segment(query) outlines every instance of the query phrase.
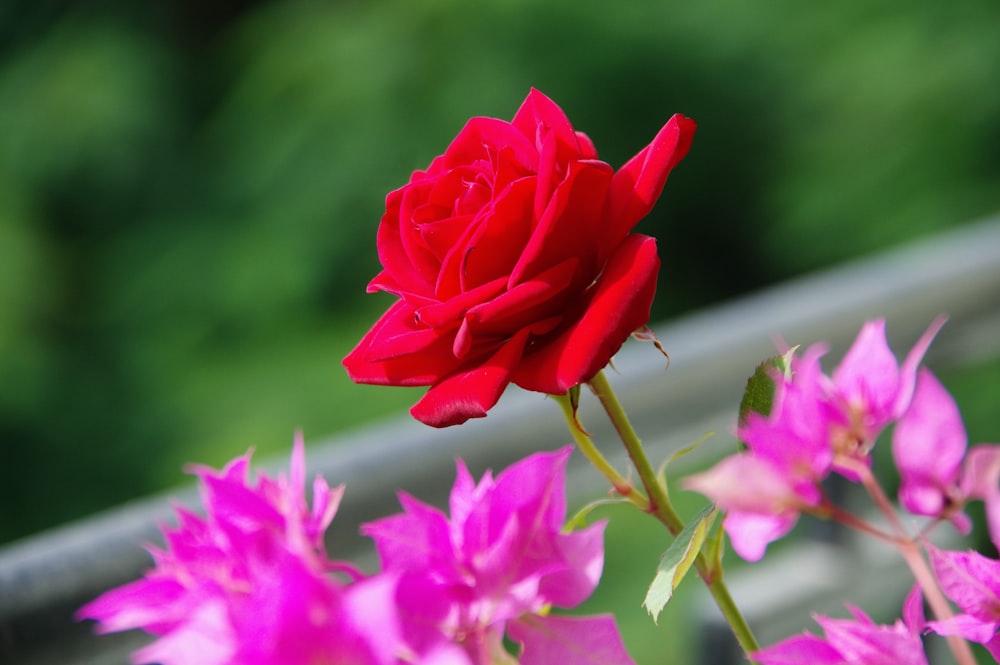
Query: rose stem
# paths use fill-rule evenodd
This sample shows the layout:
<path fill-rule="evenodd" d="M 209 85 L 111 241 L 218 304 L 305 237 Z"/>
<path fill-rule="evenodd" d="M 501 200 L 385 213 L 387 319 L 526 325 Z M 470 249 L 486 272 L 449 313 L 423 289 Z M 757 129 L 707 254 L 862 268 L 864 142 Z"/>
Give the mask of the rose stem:
<path fill-rule="evenodd" d="M 568 395 L 556 395 L 551 396 L 560 404 L 569 429 L 578 447 L 591 464 L 610 482 L 616 493 L 626 498 L 636 506 L 645 511 L 649 510 L 648 500 L 625 478 L 617 471 L 598 449 L 588 434 L 580 427 L 572 401 Z"/>
<path fill-rule="evenodd" d="M 684 524 L 671 505 L 665 487 L 660 482 L 647 457 L 643 446 L 605 375 L 602 370 L 588 382 L 616 429 L 649 496 L 649 511 L 675 536 L 683 529 Z M 723 580 L 722 569 L 716 569 L 708 562 L 703 553 L 699 551 L 695 565 L 744 652 L 748 655 L 760 648 L 748 624 L 736 605 Z"/>

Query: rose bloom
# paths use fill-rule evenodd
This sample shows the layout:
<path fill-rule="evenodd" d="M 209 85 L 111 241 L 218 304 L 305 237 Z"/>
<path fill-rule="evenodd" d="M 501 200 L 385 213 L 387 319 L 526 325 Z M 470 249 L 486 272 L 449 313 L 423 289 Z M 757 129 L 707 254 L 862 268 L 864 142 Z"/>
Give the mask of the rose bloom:
<path fill-rule="evenodd" d="M 369 283 L 368 292 L 387 291 L 399 298 L 343 361 L 354 382 L 431 388 L 410 411 L 420 421 L 440 428 L 484 416 L 511 382 L 529 390 L 558 395 L 594 376 L 632 333 L 648 321 L 659 265 L 654 238 L 629 232 L 652 209 L 671 170 L 688 151 L 696 124 L 675 114 L 649 144 L 617 171 L 598 159 L 592 142 L 574 129 L 560 108 L 540 91 L 531 91 L 511 122 L 485 117 L 472 118 L 444 152 L 424 171 L 414 171 L 408 184 L 388 195 L 376 242 L 383 270 Z"/>

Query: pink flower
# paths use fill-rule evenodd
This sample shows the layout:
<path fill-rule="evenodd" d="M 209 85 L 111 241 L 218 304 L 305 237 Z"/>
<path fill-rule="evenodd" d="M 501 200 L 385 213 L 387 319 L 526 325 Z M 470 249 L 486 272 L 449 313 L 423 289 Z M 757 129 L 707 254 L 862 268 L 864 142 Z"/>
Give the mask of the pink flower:
<path fill-rule="evenodd" d="M 987 523 L 991 538 L 994 544 L 1000 543 L 1000 444 L 984 444 L 975 445 L 969 452 L 964 462 L 960 484 L 962 496 L 967 499 L 982 499 L 985 504 Z"/>
<path fill-rule="evenodd" d="M 708 471 L 688 477 L 684 484 L 686 488 L 707 495 L 726 515 L 723 524 L 735 551 L 743 558 L 753 561 L 761 559 L 768 544 L 787 534 L 795 524 L 801 511 L 818 506 L 823 498 L 818 484 L 830 473 L 833 462 L 830 434 L 836 415 L 825 400 L 819 362 L 824 347 L 814 345 L 801 357 L 792 360 L 793 378 L 777 377 L 774 404 L 768 417 L 752 412 L 738 431 L 740 438 L 747 444 L 748 452 L 727 458 Z"/>
<path fill-rule="evenodd" d="M 457 465 L 457 478 L 450 497 L 450 517 L 402 492 L 399 497 L 405 512 L 364 525 L 363 531 L 374 539 L 385 571 L 400 573 L 400 602 L 408 643 L 420 644 L 439 633 L 464 646 L 475 664 L 487 665 L 501 654 L 504 634 L 523 645 L 520 663 L 631 663 L 611 617 L 556 618 L 547 615 L 548 606 L 571 608 L 586 600 L 598 583 L 603 565 L 603 522 L 573 533 L 562 533 L 566 513 L 564 475 L 571 448 L 532 455 L 501 472 L 495 479 L 488 472 L 477 484 L 461 460 Z"/>
<path fill-rule="evenodd" d="M 900 367 L 886 342 L 884 320 L 877 320 L 866 323 L 831 378 L 823 373 L 819 362 L 825 351 L 825 345 L 813 345 L 801 356 L 791 356 L 790 375 L 776 374 L 773 406 L 767 416 L 751 412 L 738 429 L 738 437 L 747 445 L 747 452 L 725 459 L 709 471 L 687 478 L 684 486 L 707 496 L 727 514 L 723 524 L 736 552 L 749 561 L 760 560 L 769 544 L 790 532 L 801 512 L 821 507 L 822 499 L 820 484 L 833 470 L 853 481 L 870 462 L 870 451 L 880 431 L 900 416 L 911 405 L 919 362 L 944 319 L 938 319 L 929 327 Z M 915 467 L 910 479 L 916 483 L 919 442 L 908 457 Z M 940 484 L 955 469 L 937 469 L 933 482 Z M 955 457 L 949 449 L 948 464 Z"/>
<path fill-rule="evenodd" d="M 912 402 L 893 432 L 893 456 L 900 475 L 899 500 L 911 514 L 950 518 L 962 532 L 967 532 L 971 526 L 969 519 L 960 511 L 963 500 L 959 486 L 960 472 L 967 446 L 967 437 L 957 405 L 947 391 L 927 369 L 920 372 Z"/>
<path fill-rule="evenodd" d="M 900 366 L 888 345 L 885 334 L 885 322 L 882 318 L 867 322 L 833 374 L 832 391 L 844 412 L 854 439 L 865 454 L 884 427 L 899 418 L 907 409 L 913 394 L 918 367 L 931 342 L 947 320 L 943 317 L 937 317 L 916 343 Z"/>
<path fill-rule="evenodd" d="M 441 156 L 434 159 L 425 171 L 415 171 L 406 185 L 388 195 L 376 242 L 383 269 L 369 284 L 368 291 L 388 291 L 399 298 L 342 362 L 355 382 L 403 386 L 430 386 L 410 412 L 420 421 L 438 428 L 485 416 L 511 382 L 531 390 L 559 395 L 594 376 L 635 330 L 647 323 L 660 265 L 654 239 L 630 231 L 652 209 L 672 168 L 686 155 L 693 137 L 695 122 L 678 114 L 672 117 L 649 144 L 617 171 L 599 159 L 590 138 L 575 130 L 562 110 L 541 92 L 532 89 L 511 121 L 480 117 L 470 119 Z"/>
<path fill-rule="evenodd" d="M 825 639 L 807 633 L 793 637 L 752 654 L 752 659 L 762 665 L 899 665 L 927 665 L 927 658 L 919 634 L 923 627 L 922 610 L 919 606 L 921 598 L 918 591 L 909 595 L 904 609 L 905 621 L 898 621 L 890 626 L 876 624 L 859 608 L 848 606 L 855 619 L 834 619 L 823 616 L 814 617 L 825 633 Z"/>
<path fill-rule="evenodd" d="M 167 549 L 150 548 L 156 565 L 144 578 L 110 591 L 80 609 L 78 617 L 98 620 L 100 633 L 142 628 L 159 639 L 132 654 L 134 663 L 158 662 L 167 665 L 307 665 L 320 662 L 347 662 L 376 665 L 392 665 L 401 646 L 394 606 L 397 580 L 391 576 L 376 577 L 345 586 L 329 575 L 331 569 L 350 570 L 350 566 L 327 560 L 322 537 L 337 509 L 344 488 L 331 489 L 320 477 L 314 482 L 312 509 L 305 501 L 304 444 L 298 435 L 292 456 L 290 477 L 271 478 L 261 472 L 255 484 L 249 481 L 249 454 L 232 461 L 220 472 L 197 467 L 206 518 L 178 508 L 178 528 L 164 531 Z"/>
<path fill-rule="evenodd" d="M 942 590 L 964 612 L 948 620 L 928 622 L 928 628 L 941 635 L 957 635 L 974 642 L 981 643 L 1000 662 L 1000 581 L 1000 562 L 986 557 L 973 551 L 963 552 L 944 551 L 929 545 L 932 566 Z"/>

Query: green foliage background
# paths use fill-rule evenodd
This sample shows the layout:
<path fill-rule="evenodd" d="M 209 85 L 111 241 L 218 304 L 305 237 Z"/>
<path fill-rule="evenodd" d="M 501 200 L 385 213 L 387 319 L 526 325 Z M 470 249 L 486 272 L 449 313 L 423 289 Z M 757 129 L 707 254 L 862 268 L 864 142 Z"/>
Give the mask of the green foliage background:
<path fill-rule="evenodd" d="M 311 439 L 409 405 L 411 392 L 349 385 L 339 361 L 388 301 L 363 292 L 377 268 L 374 237 L 385 194 L 438 154 L 471 114 L 510 118 L 531 85 L 551 95 L 615 166 L 642 147 L 674 111 L 700 122 L 693 150 L 669 181 L 664 198 L 641 228 L 659 238 L 664 264 L 655 316 L 663 318 L 1000 209 L 999 4 L 993 0 L 804 2 L 527 0 L 179 1 L 60 3 L 13 0 L 0 6 L 0 456 L 0 543 L 176 482 L 186 459 L 217 464 L 247 449 L 284 450 L 297 426 Z"/>

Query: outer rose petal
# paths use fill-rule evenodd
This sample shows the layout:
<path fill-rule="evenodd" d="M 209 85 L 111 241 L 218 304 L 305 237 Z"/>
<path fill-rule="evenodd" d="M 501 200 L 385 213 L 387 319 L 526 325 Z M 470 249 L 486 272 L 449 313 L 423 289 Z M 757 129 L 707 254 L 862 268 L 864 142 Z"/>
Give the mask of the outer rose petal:
<path fill-rule="evenodd" d="M 519 659 L 520 665 L 545 665 L 562 664 L 585 665 L 635 665 L 624 646 L 613 616 L 606 615 L 583 617 L 533 617 L 512 622 L 508 626 L 508 635 L 523 646 L 523 652 Z"/>
<path fill-rule="evenodd" d="M 471 418 L 485 417 L 488 410 L 495 405 L 511 380 L 511 374 L 521 357 L 528 337 L 528 330 L 523 330 L 502 346 L 492 358 L 468 370 L 453 374 L 433 386 L 409 411 L 417 420 L 434 427 L 444 427 L 460 424 Z"/>
<path fill-rule="evenodd" d="M 687 153 L 692 142 L 696 125 L 694 121 L 679 114 L 673 116 L 659 132 L 651 143 L 631 159 L 616 172 L 612 182 L 607 211 L 608 232 L 603 240 L 615 244 L 630 231 L 638 221 L 648 214 L 661 193 L 670 172 Z"/>
<path fill-rule="evenodd" d="M 394 303 L 342 362 L 349 376 L 354 382 L 381 385 L 417 386 L 431 385 L 442 378 L 459 366 L 460 361 L 454 357 L 452 350 L 454 336 L 440 333 L 434 330 L 406 328 L 405 322 L 413 319 L 415 308 L 402 300 Z M 419 336 L 419 346 L 409 348 L 410 354 L 372 360 L 371 355 L 378 352 L 383 338 L 391 339 L 408 333 Z"/>
<path fill-rule="evenodd" d="M 590 302 L 576 323 L 553 340 L 526 356 L 514 372 L 512 381 L 525 389 L 552 394 L 562 394 L 572 387 L 593 377 L 610 359 L 633 332 L 648 322 L 660 264 L 654 238 L 636 234 L 626 239 L 612 257 L 594 287 Z"/>

